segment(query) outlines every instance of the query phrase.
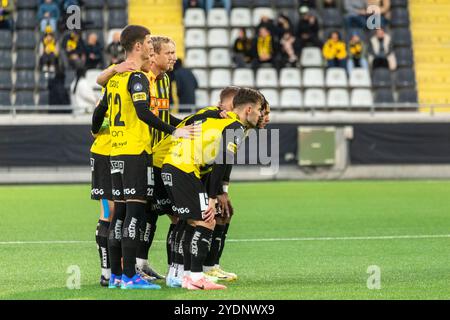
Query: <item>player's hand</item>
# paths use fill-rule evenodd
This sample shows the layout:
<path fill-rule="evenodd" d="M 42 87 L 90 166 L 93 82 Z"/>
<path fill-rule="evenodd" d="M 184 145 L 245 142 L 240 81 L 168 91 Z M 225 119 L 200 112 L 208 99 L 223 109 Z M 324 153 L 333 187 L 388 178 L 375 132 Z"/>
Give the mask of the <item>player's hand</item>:
<path fill-rule="evenodd" d="M 210 198 L 209 197 L 209 201 L 207 209 L 204 212 L 202 216 L 203 216 L 203 220 L 208 223 L 213 221 L 215 219 L 216 211 L 216 199 Z"/>
<path fill-rule="evenodd" d="M 116 65 L 114 69 L 116 73 L 120 73 L 133 71 L 137 70 L 137 66 L 136 66 L 135 62 L 131 61 L 125 61 L 121 63 L 117 65 Z"/>
<path fill-rule="evenodd" d="M 223 193 L 225 194 L 218 195 L 217 198 L 219 205 L 219 206 L 221 209 L 221 216 L 224 218 L 228 218 L 230 217 L 230 213 L 229 204 L 228 206 L 229 201 L 227 193 Z"/>
<path fill-rule="evenodd" d="M 230 118 L 227 112 L 227 111 L 224 110 L 219 113 L 221 114 L 219 114 L 222 119 L 225 119 Z"/>
<path fill-rule="evenodd" d="M 91 130 L 91 133 L 94 139 L 96 139 L 98 135 L 99 134 L 94 134 Z"/>
<path fill-rule="evenodd" d="M 194 139 L 194 138 L 199 136 L 201 131 L 200 127 L 198 126 L 191 125 L 176 129 L 173 134 L 173 135 L 175 138 L 179 138 Z"/>

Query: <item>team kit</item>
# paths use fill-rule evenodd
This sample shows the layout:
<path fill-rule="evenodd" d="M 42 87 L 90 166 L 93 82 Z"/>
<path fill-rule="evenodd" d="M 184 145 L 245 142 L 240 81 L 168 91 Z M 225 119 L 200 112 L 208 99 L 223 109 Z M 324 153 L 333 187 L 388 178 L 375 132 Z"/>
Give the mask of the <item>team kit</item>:
<path fill-rule="evenodd" d="M 264 96 L 257 90 L 232 86 L 222 89 L 218 106 L 207 107 L 181 120 L 170 114 L 170 99 L 171 80 L 167 73 L 172 70 L 176 60 L 176 45 L 169 37 L 152 35 L 144 26 L 129 25 L 122 31 L 120 41 L 126 52 L 126 60 L 120 64 L 111 66 L 100 74 L 96 82 L 103 87 L 102 96 L 93 113 L 91 130 L 95 139 L 91 149 L 92 186 L 91 198 L 100 202 L 100 216 L 96 231 L 96 240 L 100 258 L 101 272 L 100 284 L 111 289 L 161 289 L 158 280 L 164 281 L 168 287 L 192 290 L 226 290 L 225 282 L 237 280 L 238 275 L 223 270 L 220 263 L 229 227 L 234 211 L 228 193 L 231 172 L 239 147 L 245 139 L 249 130 L 264 128 L 269 121 L 270 107 Z M 161 215 L 169 216 L 170 224 L 166 240 L 168 272 L 162 275 L 150 266 L 149 255 L 155 234 L 158 220 Z"/>

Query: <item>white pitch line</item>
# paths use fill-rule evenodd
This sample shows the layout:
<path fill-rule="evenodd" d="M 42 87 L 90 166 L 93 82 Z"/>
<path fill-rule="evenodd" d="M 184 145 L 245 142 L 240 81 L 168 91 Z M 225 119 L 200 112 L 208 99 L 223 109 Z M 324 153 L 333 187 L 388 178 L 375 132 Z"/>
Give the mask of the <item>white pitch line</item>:
<path fill-rule="evenodd" d="M 313 237 L 279 238 L 246 239 L 227 239 L 227 242 L 235 242 L 239 243 L 244 242 L 268 242 L 291 241 L 346 241 L 369 240 L 390 240 L 413 239 L 422 239 L 445 238 L 450 238 L 450 234 L 442 234 L 440 235 L 404 235 L 382 236 L 364 236 L 342 237 Z M 92 244 L 96 241 L 75 241 L 55 240 L 53 241 L 49 240 L 47 241 L 8 241 L 0 242 L 0 245 L 16 245 L 39 244 Z M 165 240 L 156 240 L 153 242 L 165 243 Z"/>

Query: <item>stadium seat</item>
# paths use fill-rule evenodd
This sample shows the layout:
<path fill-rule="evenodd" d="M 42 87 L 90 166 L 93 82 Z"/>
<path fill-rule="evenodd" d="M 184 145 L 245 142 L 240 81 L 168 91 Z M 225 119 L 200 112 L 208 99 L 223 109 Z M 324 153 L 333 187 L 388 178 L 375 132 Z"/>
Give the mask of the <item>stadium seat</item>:
<path fill-rule="evenodd" d="M 185 44 L 186 48 L 199 47 L 206 47 L 206 34 L 204 30 L 203 29 L 195 28 L 189 28 L 191 29 L 186 29 L 185 34 Z"/>
<path fill-rule="evenodd" d="M 350 100 L 348 92 L 346 89 L 331 89 L 328 91 L 327 98 L 327 106 L 330 107 L 349 107 L 350 105 Z"/>
<path fill-rule="evenodd" d="M 410 47 L 412 44 L 412 40 L 411 33 L 409 29 L 410 28 L 397 28 L 392 30 L 392 43 L 394 47 L 403 47 L 401 46 Z"/>
<path fill-rule="evenodd" d="M 227 86 L 231 85 L 231 73 L 229 69 L 212 69 L 210 72 L 210 77 L 209 84 L 211 88 L 223 88 Z"/>
<path fill-rule="evenodd" d="M 192 69 L 192 71 L 195 77 L 200 88 L 205 89 L 203 88 L 208 88 L 208 74 L 206 70 L 202 69 Z"/>
<path fill-rule="evenodd" d="M 37 85 L 39 90 L 47 90 L 48 88 L 48 84 L 49 76 L 44 73 L 45 72 L 40 72 L 39 75 L 39 79 Z"/>
<path fill-rule="evenodd" d="M 213 8 L 208 12 L 207 23 L 208 27 L 227 27 L 229 26 L 229 22 L 228 15 L 226 10 L 222 8 Z"/>
<path fill-rule="evenodd" d="M 393 103 L 395 102 L 394 99 L 392 90 L 388 88 L 378 88 L 380 89 L 376 89 L 374 94 L 375 96 L 374 100 L 375 104 L 382 104 Z"/>
<path fill-rule="evenodd" d="M 106 0 L 106 3 L 109 9 L 117 8 L 121 8 L 126 9 L 126 8 L 128 4 L 128 0 Z"/>
<path fill-rule="evenodd" d="M 206 51 L 202 49 L 190 49 L 186 51 L 186 56 L 185 61 L 186 67 L 193 68 L 198 67 L 203 68 L 207 67 L 207 63 L 208 61 Z"/>
<path fill-rule="evenodd" d="M 230 67 L 231 63 L 231 59 L 229 50 L 227 49 L 211 49 L 209 53 L 209 66 L 212 67 Z"/>
<path fill-rule="evenodd" d="M 0 50 L 0 69 L 4 69 L 11 70 L 12 68 L 12 57 L 11 50 Z"/>
<path fill-rule="evenodd" d="M 230 25 L 233 27 L 251 27 L 252 25 L 251 11 L 247 8 L 234 8 L 231 10 Z"/>
<path fill-rule="evenodd" d="M 319 67 L 323 65 L 322 58 L 322 54 L 321 49 L 314 47 L 307 47 L 302 50 L 300 62 L 303 67 Z"/>
<path fill-rule="evenodd" d="M 269 17 L 270 19 L 274 19 L 274 13 L 272 9 L 273 8 L 266 7 L 264 8 L 255 8 L 253 11 L 253 15 L 252 19 L 253 23 L 253 26 L 255 26 L 259 25 L 260 22 L 262 17 L 265 16 Z"/>
<path fill-rule="evenodd" d="M 280 103 L 280 107 L 282 108 L 297 107 L 301 107 L 303 103 L 301 90 L 297 89 L 283 89 L 281 92 Z"/>
<path fill-rule="evenodd" d="M 391 87 L 392 86 L 392 82 L 390 70 L 386 68 L 378 68 L 373 71 L 372 82 L 372 86 L 375 88 Z"/>
<path fill-rule="evenodd" d="M 205 12 L 203 9 L 197 8 L 190 8 L 186 10 L 184 18 L 184 23 L 185 27 L 204 27 L 206 22 Z"/>
<path fill-rule="evenodd" d="M 39 0 L 17 0 L 16 5 L 16 9 L 20 10 L 27 9 L 36 9 L 38 8 Z"/>
<path fill-rule="evenodd" d="M 33 106 L 35 105 L 34 92 L 30 90 L 25 90 L 27 91 L 16 91 L 16 98 L 14 104 L 16 106 Z"/>
<path fill-rule="evenodd" d="M 350 78 L 349 83 L 351 87 L 371 87 L 371 81 L 370 77 L 369 72 L 367 69 L 361 68 L 353 68 L 350 74 Z"/>
<path fill-rule="evenodd" d="M 301 74 L 300 69 L 294 68 L 282 68 L 280 72 L 279 83 L 280 81 L 280 87 L 285 88 L 285 87 L 289 87 L 300 88 L 302 83 L 301 78 Z"/>
<path fill-rule="evenodd" d="M 86 27 L 90 28 L 91 29 L 102 29 L 104 25 L 103 11 L 94 9 L 92 10 L 86 10 L 85 13 L 85 20 Z"/>
<path fill-rule="evenodd" d="M 74 70 L 68 69 L 69 70 L 65 70 L 65 75 L 64 86 L 66 89 L 70 88 L 71 83 L 73 82 L 76 77 L 76 72 Z"/>
<path fill-rule="evenodd" d="M 11 72 L 8 70 L 4 70 L 0 71 L 0 90 L 11 90 L 12 86 L 12 79 Z"/>
<path fill-rule="evenodd" d="M 232 84 L 236 86 L 249 87 L 253 87 L 255 86 L 254 73 L 252 69 L 239 68 L 234 70 L 233 75 Z"/>
<path fill-rule="evenodd" d="M 204 107 L 209 105 L 210 103 L 208 94 L 207 90 L 205 90 L 197 89 L 195 92 L 196 103 L 194 104 L 199 107 Z"/>
<path fill-rule="evenodd" d="M 276 5 L 279 9 L 280 8 L 295 9 L 291 11 L 296 11 L 296 2 L 291 0 L 278 0 L 276 1 Z M 296 14 L 298 15 L 297 11 Z"/>
<path fill-rule="evenodd" d="M 324 87 L 325 83 L 324 78 L 324 74 L 323 69 L 319 68 L 308 68 L 303 70 L 303 86 L 307 88 L 310 87 Z"/>
<path fill-rule="evenodd" d="M 264 95 L 270 106 L 275 108 L 278 107 L 279 107 L 279 95 L 278 90 L 274 89 L 269 89 L 263 88 L 265 89 L 260 89 L 260 92 Z"/>
<path fill-rule="evenodd" d="M 413 53 L 411 48 L 396 48 L 395 50 L 395 54 L 397 62 L 397 66 L 400 67 L 412 67 L 413 65 Z"/>
<path fill-rule="evenodd" d="M 307 107 L 322 107 L 326 106 L 326 96 L 324 90 L 320 89 L 306 89 L 304 93 L 305 97 L 304 98 L 304 106 Z"/>
<path fill-rule="evenodd" d="M 261 68 L 257 70 L 256 75 L 256 86 L 259 88 L 265 87 L 266 88 L 271 88 L 278 87 L 278 79 L 277 70 L 273 68 Z"/>
<path fill-rule="evenodd" d="M 390 1 L 391 7 L 392 8 L 399 7 L 406 8 L 408 5 L 408 0 L 392 0 Z"/>
<path fill-rule="evenodd" d="M 37 44 L 37 43 L 34 31 L 25 30 L 21 30 L 17 32 L 16 47 L 18 49 L 32 49 L 36 48 Z"/>
<path fill-rule="evenodd" d="M 35 80 L 34 71 L 33 71 L 22 70 L 17 72 L 17 76 L 15 85 L 15 89 L 18 90 L 34 89 L 35 87 Z"/>
<path fill-rule="evenodd" d="M 418 92 L 414 89 L 402 89 L 398 91 L 398 103 L 414 103 L 414 104 L 418 102 L 417 93 Z"/>
<path fill-rule="evenodd" d="M 404 27 L 408 27 L 410 24 L 409 14 L 407 9 L 399 7 L 391 9 L 391 17 L 390 21 L 392 29 L 393 28 Z"/>
<path fill-rule="evenodd" d="M 415 73 L 413 69 L 407 68 L 401 68 L 396 71 L 395 84 L 396 88 L 402 88 L 415 87 L 416 83 L 415 78 Z"/>
<path fill-rule="evenodd" d="M 0 50 L 5 49 L 11 49 L 12 47 L 13 42 L 12 39 L 12 35 L 11 31 L 7 30 L 0 30 Z"/>
<path fill-rule="evenodd" d="M 363 89 L 357 88 L 359 89 L 353 89 L 351 93 L 351 99 L 350 103 L 352 107 L 369 107 L 373 105 L 373 99 L 371 91 L 368 89 Z"/>
<path fill-rule="evenodd" d="M 19 50 L 17 53 L 17 58 L 16 63 L 15 65 L 16 69 L 35 69 L 36 65 L 36 57 L 34 51 L 35 50 Z"/>
<path fill-rule="evenodd" d="M 229 38 L 229 34 L 227 29 L 222 29 L 217 28 L 219 29 L 210 29 L 208 32 L 208 37 L 207 39 L 208 47 L 224 47 L 228 48 L 230 47 L 230 43 L 228 42 Z"/>
<path fill-rule="evenodd" d="M 103 70 L 95 69 L 91 69 L 86 71 L 86 75 L 85 76 L 87 81 L 93 85 L 95 89 L 96 88 L 101 89 L 101 88 L 96 82 L 97 77 L 99 76 L 102 71 Z"/>
<path fill-rule="evenodd" d="M 105 3 L 105 0 L 88 0 L 90 1 L 85 1 L 84 6 L 87 9 L 102 9 Z"/>
<path fill-rule="evenodd" d="M 348 82 L 346 70 L 342 68 L 328 68 L 326 72 L 326 86 L 329 87 L 346 87 L 348 86 Z"/>
<path fill-rule="evenodd" d="M 271 7 L 272 5 L 272 1 L 270 0 L 253 0 L 253 6 L 256 7 Z M 278 7 L 278 2 L 277 5 Z"/>
<path fill-rule="evenodd" d="M 9 90 L 0 90 L 0 108 L 6 106 L 10 106 L 12 105 L 11 100 L 11 91 Z"/>
<path fill-rule="evenodd" d="M 220 99 L 220 94 L 222 90 L 223 89 L 215 89 L 211 91 L 210 96 L 210 103 L 208 103 L 212 106 L 216 106 L 219 103 Z"/>
<path fill-rule="evenodd" d="M 326 28 L 341 28 L 343 25 L 343 19 L 339 9 L 333 8 L 327 8 L 322 11 L 322 15 L 323 27 Z"/>
<path fill-rule="evenodd" d="M 34 29 L 36 26 L 38 21 L 37 20 L 37 15 L 35 10 L 19 10 L 17 13 L 17 18 L 15 21 L 15 28 L 18 29 Z"/>
<path fill-rule="evenodd" d="M 39 92 L 38 103 L 38 105 L 46 106 L 49 105 L 49 92 L 48 90 L 44 90 Z"/>
<path fill-rule="evenodd" d="M 110 10 L 108 13 L 108 29 L 123 28 L 127 26 L 128 24 L 128 16 L 126 11 L 122 10 Z"/>

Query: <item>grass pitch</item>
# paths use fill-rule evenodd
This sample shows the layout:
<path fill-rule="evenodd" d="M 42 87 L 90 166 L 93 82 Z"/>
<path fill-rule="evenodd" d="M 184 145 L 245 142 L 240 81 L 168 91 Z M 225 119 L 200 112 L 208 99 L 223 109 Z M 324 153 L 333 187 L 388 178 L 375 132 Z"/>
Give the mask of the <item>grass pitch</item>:
<path fill-rule="evenodd" d="M 89 185 L 33 186 L 0 186 L 0 299 L 255 299 L 450 299 L 450 256 L 449 252 L 450 232 L 450 181 L 417 181 L 389 182 L 291 182 L 269 183 L 234 183 L 230 190 L 236 213 L 230 229 L 221 264 L 225 269 L 238 274 L 239 280 L 229 284 L 227 290 L 216 292 L 191 292 L 181 289 L 162 288 L 158 291 L 128 291 L 103 289 L 99 285 L 99 260 L 94 235 L 99 209 L 99 204 L 89 199 Z M 165 239 L 168 223 L 167 217 L 161 217 L 150 257 L 151 263 L 157 270 L 166 271 Z M 68 267 L 77 265 L 81 272 L 81 290 L 69 290 L 66 286 Z M 381 272 L 381 289 L 368 289 L 369 266 L 378 266 Z M 75 241 L 66 244 L 60 241 Z"/>

